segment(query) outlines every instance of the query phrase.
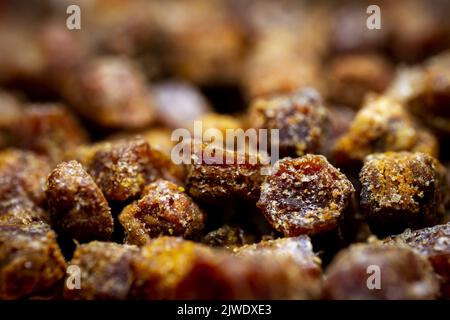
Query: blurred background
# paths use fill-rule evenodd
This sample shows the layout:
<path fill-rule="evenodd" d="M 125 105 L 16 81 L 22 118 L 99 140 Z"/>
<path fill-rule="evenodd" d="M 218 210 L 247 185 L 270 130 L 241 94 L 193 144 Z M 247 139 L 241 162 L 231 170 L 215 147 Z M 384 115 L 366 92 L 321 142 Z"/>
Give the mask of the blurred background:
<path fill-rule="evenodd" d="M 14 112 L 13 101 L 40 102 L 62 102 L 79 118 L 84 121 L 93 140 L 118 131 L 155 127 L 176 128 L 192 120 L 211 113 L 240 115 L 253 98 L 283 92 L 290 92 L 305 86 L 315 87 L 330 104 L 344 106 L 349 114 L 360 107 L 363 97 L 368 91 L 383 92 L 391 83 L 395 69 L 399 65 L 419 63 L 428 57 L 447 49 L 450 43 L 449 2 L 405 0 L 387 1 L 314 1 L 224 0 L 83 0 L 0 0 L 0 86 L 2 93 L 0 113 Z M 66 9 L 72 3 L 81 7 L 81 30 L 68 30 L 66 26 Z M 381 7 L 382 28 L 377 30 L 366 29 L 367 7 L 372 3 Z M 229 126 L 239 126 L 234 118 L 206 117 L 208 121 L 227 121 Z"/>

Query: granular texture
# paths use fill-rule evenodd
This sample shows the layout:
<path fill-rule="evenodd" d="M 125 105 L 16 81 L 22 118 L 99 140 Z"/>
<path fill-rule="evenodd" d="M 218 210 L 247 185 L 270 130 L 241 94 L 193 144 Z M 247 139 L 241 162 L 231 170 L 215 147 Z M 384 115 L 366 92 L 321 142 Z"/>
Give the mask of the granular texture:
<path fill-rule="evenodd" d="M 52 172 L 48 178 L 46 189 L 46 193 L 48 201 L 48 207 L 54 223 L 65 231 L 71 237 L 81 242 L 86 242 L 92 240 L 110 240 L 113 230 L 113 220 L 109 206 L 103 194 L 92 178 L 83 168 L 78 162 L 74 161 L 60 163 Z"/>
<path fill-rule="evenodd" d="M 307 155 L 296 159 L 288 158 L 281 159 L 276 163 L 272 174 L 267 177 L 261 187 L 261 195 L 257 205 L 271 225 L 286 236 L 297 236 L 301 234 L 308 234 L 312 235 L 325 232 L 335 228 L 342 217 L 348 205 L 354 190 L 352 184 L 340 171 L 329 164 L 325 157 L 318 155 Z"/>
<path fill-rule="evenodd" d="M 184 188 L 165 180 L 158 180 L 147 185 L 143 193 L 142 198 L 127 206 L 122 212 L 119 217 L 119 221 L 124 227 L 126 236 L 125 242 L 130 244 L 143 245 L 147 243 L 152 238 L 163 235 L 180 236 L 189 239 L 198 237 L 204 226 L 206 216 L 184 191 Z"/>
<path fill-rule="evenodd" d="M 91 146 L 85 146 L 80 148 L 73 154 L 69 154 L 66 158 L 78 160 L 84 166 L 103 192 L 106 198 L 110 201 L 123 201 L 138 196 L 141 192 L 147 183 L 153 181 L 158 178 L 164 178 L 169 180 L 178 181 L 182 180 L 184 176 L 184 170 L 173 163 L 169 157 L 161 151 L 157 150 L 152 150 L 147 142 L 141 138 L 137 137 L 132 139 L 123 139 L 110 142 L 101 143 Z"/>
<path fill-rule="evenodd" d="M 403 151 L 422 152 L 427 153 L 433 156 L 437 156 L 438 152 L 438 143 L 435 137 L 425 130 L 420 128 L 401 103 L 390 97 L 386 96 L 380 96 L 368 98 L 363 107 L 357 114 L 347 133 L 342 136 L 335 144 L 333 155 L 339 165 L 350 167 L 361 164 L 366 156 L 376 152 L 397 151 Z"/>
<path fill-rule="evenodd" d="M 200 144 L 193 143 L 193 152 L 190 163 L 187 167 L 186 186 L 189 194 L 195 199 L 207 202 L 216 202 L 231 198 L 257 199 L 261 182 L 263 178 L 261 174 L 261 170 L 263 166 L 257 153 L 228 150 L 214 144 Z"/>
<path fill-rule="evenodd" d="M 56 284 L 64 277 L 66 264 L 56 240 L 56 235 L 48 226 L 42 225 L 28 225 L 24 226 L 10 225 L 0 225 L 0 299 L 13 299 L 24 298 L 28 296 L 48 289 Z"/>
<path fill-rule="evenodd" d="M 273 144 L 278 144 L 280 156 L 299 156 L 309 153 L 316 153 L 320 152 L 323 146 L 328 124 L 327 111 L 322 102 L 319 94 L 314 89 L 306 89 L 287 95 L 276 95 L 272 97 L 258 99 L 251 104 L 249 114 L 250 126 L 256 129 L 274 129 L 278 129 L 279 141 L 269 140 Z"/>
<path fill-rule="evenodd" d="M 445 195 L 447 191 L 444 187 L 445 180 L 440 171 L 446 170 L 437 160 L 426 154 L 420 153 L 398 152 L 390 152 L 382 154 L 375 154 L 367 157 L 360 174 L 360 178 L 362 187 L 360 204 L 367 217 L 372 230 L 377 233 L 385 234 L 402 232 L 407 227 L 418 228 L 432 225 L 438 223 L 442 220 L 445 210 Z"/>
<path fill-rule="evenodd" d="M 38 205 L 42 205 L 45 201 L 44 189 L 47 176 L 51 170 L 49 161 L 45 156 L 41 156 L 29 151 L 14 149 L 7 149 L 0 152 L 0 201 L 11 200 L 16 197 L 26 197 Z"/>

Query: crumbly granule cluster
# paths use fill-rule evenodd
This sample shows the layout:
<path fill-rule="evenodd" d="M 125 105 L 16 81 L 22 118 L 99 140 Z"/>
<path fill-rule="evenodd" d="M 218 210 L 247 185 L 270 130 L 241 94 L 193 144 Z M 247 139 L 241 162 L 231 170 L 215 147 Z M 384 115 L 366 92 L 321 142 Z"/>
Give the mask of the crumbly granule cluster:
<path fill-rule="evenodd" d="M 278 129 L 279 141 L 269 140 L 273 145 L 277 144 L 280 152 L 280 156 L 301 156 L 307 153 L 319 153 L 323 146 L 328 126 L 327 110 L 323 105 L 320 95 L 314 89 L 306 89 L 289 95 L 279 95 L 271 97 L 257 99 L 250 107 L 250 113 L 249 124 L 252 128 L 259 129 Z"/>
<path fill-rule="evenodd" d="M 367 4 L 362 1 L 312 1 L 158 0 L 98 1 L 82 8 L 81 30 L 69 30 L 65 23 L 67 16 L 58 1 L 1 1 L 0 18 L 0 299 L 68 299 L 72 300 L 185 299 L 446 299 L 450 297 L 449 273 L 450 169 L 450 29 L 446 13 L 450 12 L 450 2 L 417 0 L 381 1 L 382 29 L 367 28 Z"/>
<path fill-rule="evenodd" d="M 119 221 L 124 227 L 126 236 L 125 242 L 130 244 L 143 245 L 151 239 L 162 235 L 179 236 L 189 239 L 198 237 L 204 227 L 206 216 L 202 211 L 185 192 L 184 188 L 166 180 L 157 180 L 146 187 L 143 193 L 142 198 L 127 206 L 119 216 Z"/>
<path fill-rule="evenodd" d="M 406 228 L 418 228 L 436 224 L 442 222 L 445 215 L 445 200 L 447 191 L 445 178 L 440 173 L 444 169 L 438 161 L 427 154 L 417 153 L 400 152 L 398 153 L 388 153 L 371 155 L 366 158 L 360 174 L 360 180 L 362 185 L 361 194 L 361 207 L 366 214 L 373 230 L 380 233 L 389 234 L 401 232 Z"/>
<path fill-rule="evenodd" d="M 369 97 L 356 115 L 348 131 L 339 138 L 334 147 L 333 152 L 333 156 L 335 160 L 340 166 L 349 167 L 360 166 L 365 157 L 373 153 L 393 151 L 400 151 L 423 152 L 436 157 L 438 153 L 439 145 L 436 139 L 428 130 L 421 128 L 405 108 L 404 105 L 391 97 L 382 95 Z"/>
<path fill-rule="evenodd" d="M 48 178 L 46 189 L 46 193 L 48 201 L 48 209 L 53 219 L 53 223 L 59 227 L 73 238 L 81 242 L 85 242 L 96 239 L 103 240 L 110 240 L 113 232 L 113 219 L 110 208 L 106 199 L 102 192 L 93 179 L 83 168 L 78 162 L 74 161 L 60 163 L 52 172 Z"/>

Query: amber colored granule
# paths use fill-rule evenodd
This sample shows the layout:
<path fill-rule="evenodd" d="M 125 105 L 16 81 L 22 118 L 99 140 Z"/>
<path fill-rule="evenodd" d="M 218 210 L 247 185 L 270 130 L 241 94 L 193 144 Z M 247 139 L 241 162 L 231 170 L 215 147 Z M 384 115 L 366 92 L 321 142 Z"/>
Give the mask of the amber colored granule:
<path fill-rule="evenodd" d="M 206 234 L 202 239 L 202 243 L 212 247 L 220 247 L 228 249 L 231 249 L 242 246 L 242 245 L 254 242 L 254 236 L 246 233 L 243 229 L 238 226 L 225 224 L 221 227 Z"/>
<path fill-rule="evenodd" d="M 285 158 L 278 161 L 273 168 L 273 173 L 267 177 L 261 187 L 261 195 L 257 205 L 271 225 L 286 236 L 297 236 L 301 234 L 316 234 L 325 232 L 335 228 L 349 204 L 354 189 L 350 181 L 340 171 L 329 164 L 325 157 L 318 155 L 306 155 L 299 158 Z"/>
<path fill-rule="evenodd" d="M 392 69 L 388 62 L 381 57 L 374 54 L 350 54 L 338 56 L 331 61 L 329 68 L 329 84 L 328 93 L 329 99 L 336 103 L 352 107 L 358 109 L 360 108 L 366 94 L 371 92 L 382 93 L 388 86 L 392 79 Z"/>
<path fill-rule="evenodd" d="M 369 299 L 384 300 L 411 300 L 434 299 L 439 296 L 439 285 L 430 263 L 424 258 L 409 248 L 393 246 L 385 246 L 370 244 L 357 244 L 341 251 L 327 268 L 323 291 L 324 298 L 341 300 L 350 299 L 365 300 Z M 380 282 L 377 283 L 377 276 Z"/>
<path fill-rule="evenodd" d="M 146 88 L 144 77 L 138 69 L 128 60 L 124 58 L 108 57 L 102 57 L 90 61 L 66 77 L 66 79 L 61 85 L 60 90 L 62 94 L 71 104 L 76 111 L 98 125 L 106 127 L 130 129 L 143 127 L 149 124 L 154 118 L 154 113 L 149 94 Z"/>
<path fill-rule="evenodd" d="M 10 225 L 0 225 L 0 299 L 14 299 L 23 298 L 32 294 L 38 293 L 52 287 L 64 277 L 66 264 L 56 240 L 56 235 L 48 226 L 42 225 L 14 226 Z"/>
<path fill-rule="evenodd" d="M 68 284 L 70 273 L 66 279 L 66 283 L 64 289 L 64 298 L 74 300 L 122 300 L 127 299 L 134 280 L 134 275 L 132 267 L 132 262 L 139 253 L 138 248 L 134 246 L 124 245 L 108 242 L 93 241 L 87 244 L 80 245 L 76 250 L 68 266 L 74 266 L 78 267 L 81 273 L 80 284 L 80 288 L 71 288 Z"/>
<path fill-rule="evenodd" d="M 437 160 L 426 154 L 420 153 L 398 152 L 389 152 L 382 154 L 375 154 L 367 157 L 360 174 L 360 179 L 362 187 L 360 204 L 369 221 L 372 231 L 383 234 L 389 234 L 401 232 L 407 227 L 418 228 L 432 225 L 441 222 L 445 209 L 445 183 L 446 183 L 443 172 L 444 168 Z"/>
<path fill-rule="evenodd" d="M 185 277 L 198 255 L 203 254 L 210 256 L 212 253 L 208 247 L 196 244 L 190 241 L 185 241 L 181 238 L 169 237 L 161 237 L 154 239 L 141 249 L 141 253 L 138 259 L 134 262 L 133 268 L 136 275 L 136 280 L 133 287 L 132 297 L 140 299 L 168 299 L 174 297 L 174 291 L 179 282 Z"/>
<path fill-rule="evenodd" d="M 404 233 L 384 239 L 382 243 L 400 245 L 405 245 L 427 258 L 434 268 L 435 272 L 440 276 L 442 298 L 450 298 L 450 223 L 439 225 L 414 231 L 407 229 Z"/>
<path fill-rule="evenodd" d="M 395 151 L 403 151 L 422 152 L 427 153 L 433 156 L 437 156 L 438 152 L 438 143 L 435 137 L 425 130 L 420 128 L 414 120 L 407 112 L 402 104 L 396 100 L 388 96 L 371 96 L 365 103 L 363 107 L 357 114 L 348 132 L 341 137 L 336 143 L 333 153 L 334 158 L 339 165 L 351 167 L 354 165 L 360 165 L 363 160 L 367 155 L 378 152 Z"/>
<path fill-rule="evenodd" d="M 34 151 L 40 154 L 47 155 L 52 161 L 57 162 L 62 158 L 64 152 L 84 143 L 87 141 L 87 136 L 85 131 L 78 122 L 67 110 L 64 106 L 53 104 L 36 104 L 27 107 L 11 126 L 10 133 L 12 144 L 17 147 Z"/>
<path fill-rule="evenodd" d="M 187 165 L 186 188 L 190 196 L 197 200 L 211 203 L 221 201 L 224 199 L 239 198 L 254 200 L 259 196 L 259 190 L 262 179 L 261 171 L 264 167 L 262 163 L 260 155 L 254 152 L 240 151 L 235 151 L 223 148 L 215 143 L 213 144 L 195 143 L 191 146 L 192 155 L 190 160 L 190 164 Z"/>
<path fill-rule="evenodd" d="M 47 177 L 51 170 L 48 158 L 41 156 L 29 151 L 14 149 L 7 149 L 0 152 L 0 201 L 9 200 L 20 197 L 27 197 L 38 205 L 44 204 L 45 200 L 44 188 Z"/>
<path fill-rule="evenodd" d="M 124 228 L 126 236 L 124 242 L 141 246 L 147 243 L 153 238 L 163 235 L 180 236 L 190 239 L 198 237 L 203 228 L 206 218 L 205 214 L 201 210 L 184 191 L 184 188 L 165 180 L 158 180 L 147 185 L 142 195 L 142 198 L 124 208 L 119 217 L 120 222 Z"/>
<path fill-rule="evenodd" d="M 81 242 L 86 242 L 92 240 L 110 240 L 113 230 L 113 220 L 109 206 L 103 194 L 92 178 L 83 168 L 78 162 L 74 161 L 60 163 L 52 172 L 48 178 L 46 188 L 46 194 L 48 202 L 48 207 L 54 223 L 63 230 L 71 237 Z"/>
<path fill-rule="evenodd" d="M 153 181 L 158 178 L 163 178 L 168 180 L 179 181 L 183 179 L 184 173 L 183 169 L 173 163 L 167 155 L 158 150 L 152 150 L 147 142 L 141 138 L 138 137 L 133 139 L 125 139 L 116 141 L 100 143 L 92 146 L 84 146 L 73 152 L 66 155 L 66 159 L 74 159 L 79 161 L 84 166 L 103 192 L 105 196 L 108 200 L 122 201 L 139 195 L 147 183 Z"/>
<path fill-rule="evenodd" d="M 254 299 L 277 299 L 314 298 L 318 296 L 320 289 L 318 279 L 303 272 L 299 266 L 290 259 L 281 259 L 275 260 L 262 257 L 257 261 L 244 257 L 237 257 L 225 252 L 215 251 L 205 246 L 175 238 L 163 237 L 154 240 L 142 249 L 142 260 L 137 260 L 135 267 L 136 278 L 134 296 L 143 299 Z"/>
<path fill-rule="evenodd" d="M 323 105 L 319 95 L 314 89 L 304 89 L 288 95 L 277 95 L 266 98 L 260 98 L 255 100 L 250 107 L 249 116 L 249 124 L 252 128 L 259 129 L 278 129 L 279 141 L 274 141 L 270 139 L 269 145 L 274 144 L 278 144 L 280 156 L 299 156 L 309 153 L 318 153 L 323 146 L 328 124 L 327 110 Z"/>
<path fill-rule="evenodd" d="M 265 240 L 258 243 L 245 245 L 234 249 L 233 251 L 236 255 L 248 257 L 256 260 L 260 257 L 265 257 L 275 259 L 280 259 L 289 258 L 296 262 L 303 271 L 315 276 L 319 279 L 322 275 L 321 262 L 320 258 L 313 252 L 313 247 L 310 238 L 304 234 L 300 236 L 296 237 L 281 238 L 272 240 Z"/>

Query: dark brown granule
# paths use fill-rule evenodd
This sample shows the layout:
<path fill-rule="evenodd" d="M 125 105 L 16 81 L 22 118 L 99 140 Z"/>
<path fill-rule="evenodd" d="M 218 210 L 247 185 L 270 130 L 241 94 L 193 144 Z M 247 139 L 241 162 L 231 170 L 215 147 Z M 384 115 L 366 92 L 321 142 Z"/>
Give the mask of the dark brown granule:
<path fill-rule="evenodd" d="M 438 225 L 433 227 L 412 231 L 408 228 L 404 233 L 382 240 L 386 244 L 405 245 L 427 258 L 434 268 L 435 272 L 439 275 L 439 279 L 441 283 L 441 291 L 442 297 L 447 299 L 450 298 L 450 223 Z"/>
<path fill-rule="evenodd" d="M 146 244 L 153 238 L 164 235 L 175 236 L 181 236 L 188 239 L 197 238 L 204 227 L 206 216 L 184 191 L 184 188 L 166 180 L 158 180 L 147 185 L 142 195 L 142 198 L 124 208 L 119 217 L 120 222 L 124 228 L 126 237 L 125 242 L 129 244 L 133 244 L 141 246 Z"/>
<path fill-rule="evenodd" d="M 313 251 L 313 247 L 310 239 L 307 235 L 302 235 L 297 237 L 281 238 L 273 240 L 267 240 L 252 244 L 242 246 L 233 250 L 234 253 L 239 256 L 243 256 L 257 260 L 258 258 L 263 257 L 275 259 L 283 259 L 288 258 L 294 261 L 302 268 L 303 272 L 310 274 L 311 276 L 315 276 L 319 279 L 322 275 L 321 260 Z"/>
<path fill-rule="evenodd" d="M 272 174 L 267 176 L 261 187 L 261 195 L 257 204 L 271 225 L 286 236 L 297 236 L 303 234 L 308 234 L 312 235 L 326 232 L 337 227 L 338 222 L 342 217 L 350 202 L 354 189 L 350 181 L 340 171 L 329 164 L 325 157 L 318 155 L 306 155 L 297 159 L 287 158 L 281 159 L 275 164 Z"/>
<path fill-rule="evenodd" d="M 16 226 L 8 225 L 0 225 L 0 299 L 19 299 L 45 290 L 53 286 L 63 278 L 65 273 L 66 264 L 56 240 L 56 234 L 47 226 L 39 224 L 39 225 Z"/>
<path fill-rule="evenodd" d="M 130 129 L 143 127 L 149 124 L 154 118 L 154 113 L 149 94 L 145 85 L 144 77 L 141 73 L 131 62 L 124 58 L 102 57 L 90 61 L 67 77 L 66 81 L 62 84 L 60 89 L 62 94 L 73 106 L 76 111 L 96 124 L 105 127 Z"/>
<path fill-rule="evenodd" d="M 258 154 L 253 152 L 235 151 L 223 148 L 216 144 L 193 143 L 192 148 L 192 154 L 190 162 L 187 166 L 186 187 L 190 196 L 199 201 L 212 203 L 232 198 L 241 198 L 253 200 L 258 199 L 260 185 L 263 178 L 260 171 L 264 169 L 261 158 Z"/>
<path fill-rule="evenodd" d="M 386 60 L 381 56 L 374 54 L 350 54 L 338 56 L 331 61 L 329 68 L 329 80 L 328 95 L 329 99 L 335 103 L 359 109 L 361 106 L 367 93 L 373 92 L 378 93 L 382 93 L 388 86 L 392 79 L 392 68 Z"/>
<path fill-rule="evenodd" d="M 375 299 L 380 300 L 411 300 L 434 299 L 439 296 L 439 285 L 430 263 L 424 258 L 410 249 L 405 247 L 357 244 L 339 252 L 327 269 L 323 291 L 323 298 L 330 299 L 346 300 L 344 299 L 367 300 Z M 379 283 L 377 283 L 376 277 L 379 277 Z"/>
<path fill-rule="evenodd" d="M 437 156 L 438 152 L 438 143 L 435 137 L 425 130 L 420 128 L 401 103 L 389 96 L 371 96 L 366 101 L 363 107 L 357 114 L 347 133 L 345 134 L 337 141 L 333 151 L 333 156 L 337 163 L 341 166 L 349 167 L 360 166 L 365 157 L 373 153 L 391 151 L 403 151 L 422 152 L 427 153 L 433 156 Z"/>
<path fill-rule="evenodd" d="M 375 154 L 367 157 L 360 174 L 360 179 L 362 186 L 360 203 L 363 211 L 367 217 L 372 231 L 378 234 L 385 235 L 402 232 L 406 228 L 418 228 L 433 225 L 442 221 L 445 210 L 445 193 L 444 184 L 442 172 L 445 168 L 435 159 L 427 154 L 403 152 L 389 152 L 382 154 Z"/>
<path fill-rule="evenodd" d="M 74 300 L 122 300 L 127 299 L 135 277 L 132 267 L 132 262 L 139 253 L 138 248 L 134 246 L 124 245 L 108 242 L 93 241 L 87 244 L 80 245 L 76 250 L 68 266 L 74 266 L 78 267 L 81 273 L 80 284 L 80 289 L 74 288 L 71 290 L 67 283 L 70 279 L 67 276 L 64 290 L 64 298 Z"/>
<path fill-rule="evenodd" d="M 67 110 L 64 106 L 55 104 L 47 104 L 37 105 L 27 106 L 11 126 L 10 131 L 11 139 L 13 146 L 34 151 L 40 154 L 47 155 L 52 161 L 57 162 L 61 160 L 65 152 L 82 144 L 87 141 L 87 136 L 85 131 L 78 122 Z"/>
<path fill-rule="evenodd" d="M 94 151 L 86 149 L 84 155 L 81 155 L 89 172 L 105 195 L 108 200 L 123 201 L 139 195 L 147 183 L 154 180 L 164 174 L 170 176 L 169 172 L 174 165 L 170 161 L 170 159 L 161 152 L 156 151 L 152 152 L 148 143 L 141 139 L 137 139 L 125 140 L 101 143 L 101 144 L 93 147 Z"/>
<path fill-rule="evenodd" d="M 87 242 L 93 240 L 110 240 L 113 230 L 113 220 L 109 206 L 103 194 L 92 178 L 83 168 L 78 162 L 74 161 L 60 163 L 49 176 L 46 187 L 46 194 L 48 202 L 48 208 L 54 224 L 60 228 L 71 237 L 81 242 Z"/>
<path fill-rule="evenodd" d="M 7 149 L 0 152 L 0 201 L 11 201 L 15 198 L 27 197 L 38 205 L 44 204 L 45 198 L 44 188 L 47 177 L 51 170 L 48 158 L 41 156 L 29 151 L 14 149 Z"/>
<path fill-rule="evenodd" d="M 301 156 L 308 153 L 319 153 L 324 143 L 328 121 L 327 110 L 323 105 L 319 95 L 314 89 L 304 89 L 288 95 L 277 95 L 267 98 L 260 98 L 253 102 L 250 108 L 249 115 L 250 127 L 257 129 L 268 129 L 270 134 L 270 129 L 278 129 L 279 141 L 274 141 L 270 139 L 269 144 L 278 144 L 280 156 Z"/>
<path fill-rule="evenodd" d="M 317 298 L 320 290 L 319 282 L 316 278 L 304 273 L 298 265 L 289 259 L 280 259 L 276 260 L 263 258 L 256 260 L 243 257 L 237 257 L 225 252 L 213 250 L 207 247 L 188 241 L 184 241 L 178 238 L 163 237 L 154 240 L 148 245 L 142 248 L 141 260 L 137 260 L 135 267 L 135 273 L 137 277 L 134 288 L 134 297 L 141 299 L 280 299 L 298 299 Z"/>
<path fill-rule="evenodd" d="M 238 247 L 254 242 L 254 236 L 246 233 L 243 229 L 238 226 L 232 225 L 223 225 L 223 226 L 206 234 L 202 239 L 202 243 L 212 247 L 220 247 L 228 249 L 232 249 Z"/>

